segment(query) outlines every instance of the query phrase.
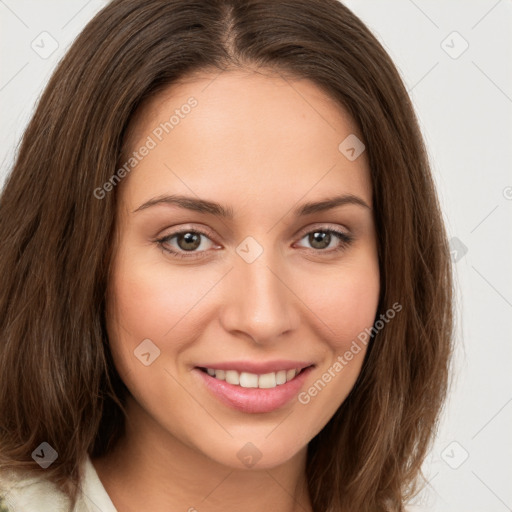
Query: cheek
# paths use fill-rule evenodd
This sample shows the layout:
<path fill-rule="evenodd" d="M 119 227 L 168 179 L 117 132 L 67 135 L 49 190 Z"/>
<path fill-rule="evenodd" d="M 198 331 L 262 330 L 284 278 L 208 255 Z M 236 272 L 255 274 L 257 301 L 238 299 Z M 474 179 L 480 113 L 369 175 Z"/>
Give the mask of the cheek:
<path fill-rule="evenodd" d="M 196 336 L 194 329 L 197 324 L 187 321 L 194 313 L 193 307 L 207 291 L 207 285 L 191 278 L 188 273 L 177 271 L 169 275 L 169 268 L 165 269 L 151 261 L 142 261 L 135 256 L 130 256 L 118 261 L 111 285 L 107 321 L 110 345 L 118 372 L 126 382 L 131 382 L 135 379 L 147 379 L 146 368 L 136 356 L 147 352 L 138 348 L 148 346 L 144 340 L 151 340 L 153 349 L 158 356 L 151 364 L 152 369 L 166 367 Z"/>
<path fill-rule="evenodd" d="M 170 270 L 169 266 L 148 257 L 139 257 L 135 251 L 131 254 L 127 251 L 117 260 L 111 284 L 108 306 L 107 321 L 110 347 L 117 371 L 138 403 L 158 415 L 156 411 L 157 405 L 169 401 L 171 395 L 176 407 L 174 414 L 179 414 L 179 403 L 184 409 L 186 404 L 179 401 L 182 394 L 179 388 L 164 370 L 169 369 L 174 374 L 173 366 L 180 357 L 180 353 L 196 339 L 200 330 L 200 323 L 194 321 L 194 316 L 200 308 L 193 308 L 207 292 L 212 285 L 193 278 L 192 274 L 183 271 L 183 269 Z M 143 354 L 150 352 L 148 367 L 145 364 Z M 151 340 L 150 344 L 144 340 Z"/>
<path fill-rule="evenodd" d="M 198 280 L 192 273 L 178 269 L 171 271 L 167 265 L 149 260 L 143 261 L 135 256 L 126 259 L 117 266 L 112 285 L 113 309 L 112 307 L 113 318 L 118 319 L 125 331 L 134 339 L 153 338 L 157 341 L 167 339 L 173 335 L 165 336 L 172 330 L 178 331 L 174 328 L 184 317 L 190 313 L 191 309 L 207 292 L 211 285 L 207 280 Z"/>
<path fill-rule="evenodd" d="M 377 261 L 369 255 L 351 264 L 338 268 L 330 274 L 314 280 L 314 285 L 303 289 L 303 296 L 308 298 L 307 304 L 317 317 L 316 327 L 322 339 L 336 352 L 345 351 L 364 329 L 372 326 L 375 320 L 378 304 L 380 289 L 380 275 Z"/>
<path fill-rule="evenodd" d="M 325 355 L 323 362 L 314 378 L 310 379 L 302 393 L 298 397 L 299 407 L 303 408 L 304 427 L 306 431 L 318 432 L 329 420 L 344 401 L 352 389 L 360 373 L 370 338 L 368 334 L 374 323 L 377 310 L 380 288 L 380 278 L 377 260 L 369 256 L 360 259 L 358 263 L 337 270 L 330 280 L 325 279 L 325 286 L 315 288 L 316 292 L 308 293 L 312 302 L 307 304 L 315 312 L 317 336 Z M 322 281 L 315 281 L 319 286 Z"/>

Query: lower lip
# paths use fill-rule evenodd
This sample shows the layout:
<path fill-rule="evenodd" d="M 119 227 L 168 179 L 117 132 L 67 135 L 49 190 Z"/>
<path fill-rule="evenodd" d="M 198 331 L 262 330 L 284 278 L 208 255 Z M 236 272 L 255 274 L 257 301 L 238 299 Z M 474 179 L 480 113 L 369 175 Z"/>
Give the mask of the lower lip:
<path fill-rule="evenodd" d="M 295 396 L 296 396 L 303 385 L 305 380 L 314 367 L 311 366 L 305 369 L 292 380 L 272 388 L 245 388 L 237 385 L 233 385 L 211 376 L 198 368 L 194 368 L 193 373 L 198 375 L 210 391 L 222 402 L 226 405 L 233 408 L 246 413 L 267 413 L 275 410 L 285 405 Z"/>

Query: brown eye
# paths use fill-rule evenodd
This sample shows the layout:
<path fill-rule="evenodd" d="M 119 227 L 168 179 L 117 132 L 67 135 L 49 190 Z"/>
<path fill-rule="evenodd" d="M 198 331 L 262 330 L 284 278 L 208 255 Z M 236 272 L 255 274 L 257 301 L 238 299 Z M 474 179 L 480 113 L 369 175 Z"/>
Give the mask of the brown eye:
<path fill-rule="evenodd" d="M 175 235 L 177 240 L 177 244 L 180 249 L 187 251 L 192 251 L 196 249 L 200 246 L 201 242 L 201 236 L 203 235 L 193 232 L 185 232 L 187 233 L 182 233 Z"/>
<path fill-rule="evenodd" d="M 353 237 L 344 232 L 329 228 L 330 229 L 317 229 L 303 235 L 302 240 L 307 239 L 312 249 L 320 252 L 324 252 L 328 253 L 346 248 L 353 240 Z"/>
<path fill-rule="evenodd" d="M 202 241 L 207 240 L 213 245 L 207 233 L 195 230 L 182 230 L 182 231 L 171 234 L 156 240 L 159 246 L 165 251 L 175 257 L 188 258 L 196 258 L 203 257 L 209 246 Z"/>
<path fill-rule="evenodd" d="M 330 244 L 332 235 L 328 232 L 324 231 L 316 231 L 308 234 L 308 240 L 312 247 L 316 249 L 327 249 Z"/>

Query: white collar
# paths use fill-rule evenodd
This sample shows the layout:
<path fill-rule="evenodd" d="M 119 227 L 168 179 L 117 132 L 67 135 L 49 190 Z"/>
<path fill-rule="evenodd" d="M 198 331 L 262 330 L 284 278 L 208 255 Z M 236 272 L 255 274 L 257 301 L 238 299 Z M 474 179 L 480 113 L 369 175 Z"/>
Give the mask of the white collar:
<path fill-rule="evenodd" d="M 117 512 L 117 511 L 99 478 L 99 477 L 95 469 L 89 456 L 87 456 L 84 465 L 84 477 L 82 485 L 83 502 L 87 506 L 86 510 L 93 512 Z"/>

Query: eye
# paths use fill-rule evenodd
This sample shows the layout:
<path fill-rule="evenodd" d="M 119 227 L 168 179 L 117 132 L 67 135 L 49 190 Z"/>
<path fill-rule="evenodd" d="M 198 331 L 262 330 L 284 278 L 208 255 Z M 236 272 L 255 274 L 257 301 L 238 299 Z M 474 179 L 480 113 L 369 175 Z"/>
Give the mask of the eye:
<path fill-rule="evenodd" d="M 164 251 L 170 253 L 173 257 L 184 258 L 196 258 L 201 257 L 205 250 L 197 251 L 198 248 L 205 249 L 202 238 L 205 238 L 211 241 L 207 233 L 194 229 L 186 229 L 158 239 L 156 241 Z M 175 238 L 175 246 L 170 242 Z"/>
<path fill-rule="evenodd" d="M 352 236 L 340 230 L 329 228 L 324 228 L 322 227 L 308 232 L 301 240 L 307 239 L 308 242 L 316 252 L 324 252 L 329 253 L 343 250 L 351 244 L 353 240 Z"/>
<path fill-rule="evenodd" d="M 203 238 L 207 240 L 213 245 L 208 233 L 195 229 L 185 229 L 160 238 L 155 241 L 164 251 L 177 258 L 190 258 L 195 259 L 204 257 L 208 249 L 203 242 Z M 353 240 L 352 236 L 340 230 L 330 228 L 323 227 L 307 232 L 300 240 L 306 239 L 311 244 L 313 252 L 322 253 L 332 253 L 343 250 L 351 244 Z"/>

